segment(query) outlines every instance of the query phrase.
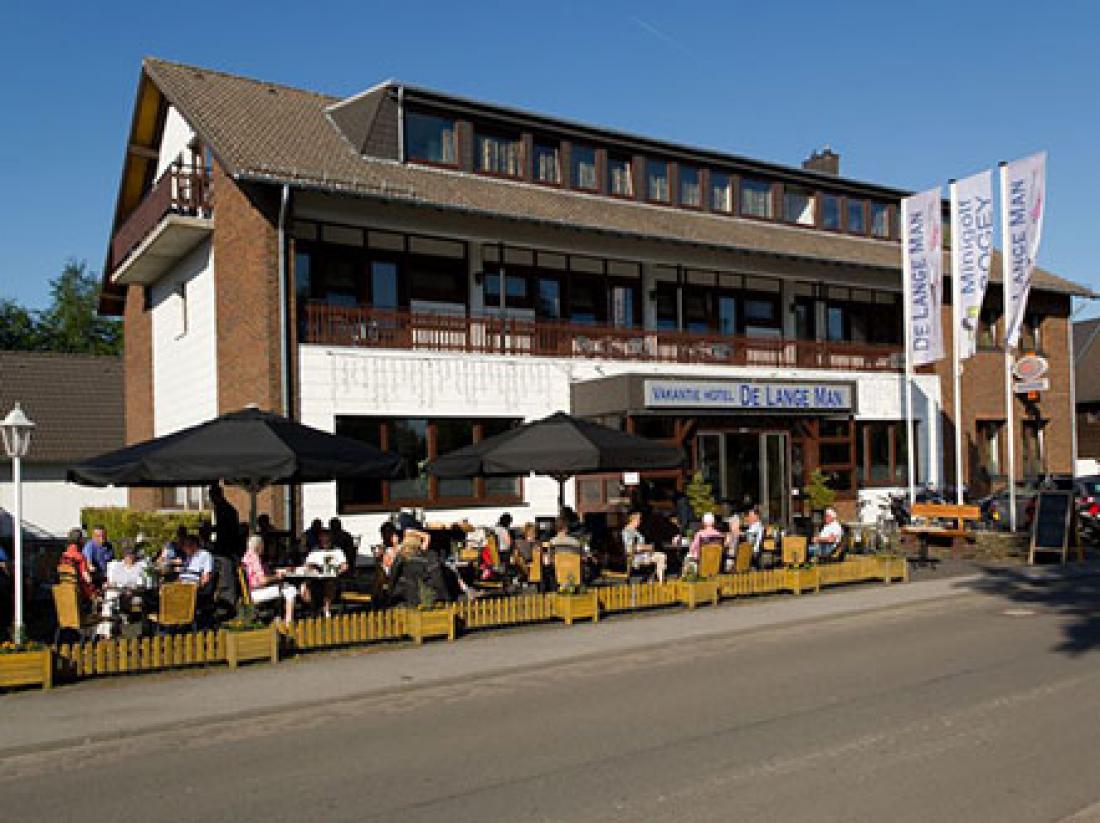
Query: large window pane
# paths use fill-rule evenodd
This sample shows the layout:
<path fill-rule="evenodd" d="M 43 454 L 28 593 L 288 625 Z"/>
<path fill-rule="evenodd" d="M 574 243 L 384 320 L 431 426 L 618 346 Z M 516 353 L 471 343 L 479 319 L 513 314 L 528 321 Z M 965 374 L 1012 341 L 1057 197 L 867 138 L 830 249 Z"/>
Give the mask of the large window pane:
<path fill-rule="evenodd" d="M 614 285 L 611 293 L 612 301 L 612 325 L 621 328 L 629 328 L 635 326 L 635 309 L 638 304 L 637 295 L 637 288 L 633 286 Z"/>
<path fill-rule="evenodd" d="M 598 277 L 589 277 L 573 275 L 570 285 L 570 318 L 573 322 L 583 324 L 594 324 L 602 322 L 606 319 L 606 289 L 604 281 Z"/>
<path fill-rule="evenodd" d="M 870 206 L 871 222 L 871 234 L 876 237 L 883 238 L 890 238 L 889 211 L 887 204 L 872 202 Z"/>
<path fill-rule="evenodd" d="M 390 424 L 390 450 L 401 456 L 404 474 L 404 479 L 390 481 L 391 498 L 395 500 L 420 500 L 427 498 L 428 486 L 428 477 L 422 471 L 423 466 L 428 457 L 427 440 L 427 419 L 395 418 Z"/>
<path fill-rule="evenodd" d="M 710 175 L 710 206 L 713 211 L 727 213 L 732 211 L 733 204 L 731 179 L 729 175 L 712 171 Z"/>
<path fill-rule="evenodd" d="M 678 312 L 677 287 L 671 284 L 658 284 L 656 291 L 655 309 L 656 317 L 656 327 L 660 330 L 678 330 Z"/>
<path fill-rule="evenodd" d="M 485 479 L 485 492 L 488 497 L 518 497 L 520 493 L 521 478 L 517 477 L 489 477 Z M 523 421 L 513 418 L 491 418 L 478 421 L 482 427 L 481 439 L 485 439 L 502 433 L 518 426 Z"/>
<path fill-rule="evenodd" d="M 337 482 L 338 511 L 343 512 L 350 506 L 377 505 L 383 503 L 383 481 L 378 479 L 364 479 L 360 480 Z M 337 416 L 335 420 L 335 434 L 355 439 L 381 449 L 381 426 L 378 418 L 360 417 L 345 417 Z"/>
<path fill-rule="evenodd" d="M 469 419 L 444 418 L 436 421 L 436 456 L 442 456 L 473 443 L 473 422 Z M 437 494 L 439 498 L 470 498 L 474 496 L 474 478 L 438 478 L 437 483 Z"/>
<path fill-rule="evenodd" d="M 890 424 L 884 423 L 869 423 L 867 427 L 867 455 L 869 462 L 869 477 L 871 485 L 888 485 L 891 481 Z"/>
<path fill-rule="evenodd" d="M 683 294 L 683 302 L 685 326 L 687 331 L 701 333 L 714 331 L 711 316 L 711 294 L 705 291 L 697 289 L 686 289 Z"/>
<path fill-rule="evenodd" d="M 375 308 L 394 309 L 398 307 L 398 292 L 397 269 L 396 264 L 390 261 L 372 261 L 371 266 L 371 294 L 372 304 Z"/>
<path fill-rule="evenodd" d="M 612 195 L 627 197 L 634 197 L 631 161 L 627 158 L 616 157 L 608 157 L 609 190 Z"/>
<path fill-rule="evenodd" d="M 647 198 L 652 201 L 669 202 L 669 174 L 667 161 L 651 160 L 646 161 Z"/>
<path fill-rule="evenodd" d="M 862 235 L 866 234 L 866 224 L 865 215 L 866 201 L 853 199 L 847 200 L 847 229 L 850 233 Z"/>
<path fill-rule="evenodd" d="M 409 264 L 409 287 L 411 299 L 436 302 L 459 303 L 463 304 L 467 303 L 468 289 L 465 260 L 451 260 L 443 258 L 411 257 Z"/>
<path fill-rule="evenodd" d="M 734 335 L 737 329 L 736 308 L 736 298 L 729 295 L 720 295 L 718 298 L 718 332 L 723 335 Z"/>
<path fill-rule="evenodd" d="M 837 443 L 827 443 L 820 443 L 819 450 L 820 463 L 824 466 L 833 465 L 847 465 L 851 463 L 850 446 L 849 442 Z"/>
<path fill-rule="evenodd" d="M 840 342 L 846 340 L 845 325 L 845 311 L 843 307 L 839 306 L 829 306 L 826 310 L 826 340 L 833 342 Z"/>
<path fill-rule="evenodd" d="M 771 188 L 771 184 L 766 181 L 746 178 L 741 180 L 740 191 L 740 211 L 742 215 L 766 218 L 773 218 Z"/>
<path fill-rule="evenodd" d="M 814 208 L 815 200 L 813 191 L 807 188 L 787 185 L 784 189 L 784 219 L 789 222 L 797 223 L 803 225 L 813 226 L 815 222 Z"/>
<path fill-rule="evenodd" d="M 594 191 L 598 188 L 596 172 L 596 158 L 595 149 L 587 146 L 573 144 L 571 151 L 571 181 L 574 188 Z"/>
<path fill-rule="evenodd" d="M 312 295 L 311 270 L 311 256 L 309 253 L 298 251 L 295 256 L 295 292 L 298 299 L 309 299 Z"/>
<path fill-rule="evenodd" d="M 835 195 L 829 194 L 823 194 L 821 197 L 821 219 L 823 228 L 833 230 L 839 230 L 841 226 L 841 203 L 840 198 Z"/>
<path fill-rule="evenodd" d="M 406 114 L 405 131 L 406 155 L 411 159 L 450 165 L 456 164 L 457 157 L 454 120 L 446 118 L 411 111 Z"/>
<path fill-rule="evenodd" d="M 679 169 L 679 184 L 680 194 L 679 199 L 681 205 L 691 207 L 701 207 L 700 177 L 698 168 L 681 165 Z"/>
<path fill-rule="evenodd" d="M 519 176 L 521 172 L 521 162 L 522 148 L 520 139 L 481 134 L 478 134 L 475 139 L 477 151 L 476 156 L 479 171 L 513 177 Z"/>
<path fill-rule="evenodd" d="M 538 143 L 534 144 L 533 170 L 535 180 L 542 183 L 557 184 L 561 183 L 560 151 L 557 145 Z"/>
<path fill-rule="evenodd" d="M 538 301 L 536 307 L 536 312 L 539 317 L 556 319 L 561 317 L 560 281 L 555 278 L 544 278 L 538 280 Z"/>

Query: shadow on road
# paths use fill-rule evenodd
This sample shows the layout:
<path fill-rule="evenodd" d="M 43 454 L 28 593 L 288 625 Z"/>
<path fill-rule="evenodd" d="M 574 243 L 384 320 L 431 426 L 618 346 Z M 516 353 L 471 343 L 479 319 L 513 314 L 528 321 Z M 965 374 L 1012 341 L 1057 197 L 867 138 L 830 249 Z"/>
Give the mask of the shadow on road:
<path fill-rule="evenodd" d="M 1046 575 L 1034 567 L 982 567 L 983 577 L 966 585 L 974 590 L 999 596 L 1025 607 L 1032 607 L 1056 614 L 1066 619 L 1063 629 L 1064 639 L 1054 650 L 1076 656 L 1100 647 L 1100 575 L 1096 574 L 1100 567 L 1089 564 L 1094 574 L 1087 576 L 1071 573 L 1061 573 L 1055 570 Z"/>

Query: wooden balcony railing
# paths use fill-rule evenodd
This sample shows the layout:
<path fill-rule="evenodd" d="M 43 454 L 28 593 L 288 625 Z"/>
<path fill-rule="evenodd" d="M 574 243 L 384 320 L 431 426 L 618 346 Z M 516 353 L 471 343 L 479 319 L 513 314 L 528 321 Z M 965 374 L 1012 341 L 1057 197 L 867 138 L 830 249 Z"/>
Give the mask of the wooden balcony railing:
<path fill-rule="evenodd" d="M 158 179 L 142 201 L 119 227 L 112 238 L 110 267 L 113 272 L 156 226 L 169 213 L 191 216 L 209 217 L 211 213 L 211 172 L 205 168 L 172 164 Z"/>
<path fill-rule="evenodd" d="M 789 368 L 870 371 L 897 371 L 903 367 L 901 347 L 760 337 L 739 337 L 571 324 L 562 322 L 509 318 L 439 314 L 306 303 L 301 319 L 301 343 L 394 349 L 575 358 Z"/>

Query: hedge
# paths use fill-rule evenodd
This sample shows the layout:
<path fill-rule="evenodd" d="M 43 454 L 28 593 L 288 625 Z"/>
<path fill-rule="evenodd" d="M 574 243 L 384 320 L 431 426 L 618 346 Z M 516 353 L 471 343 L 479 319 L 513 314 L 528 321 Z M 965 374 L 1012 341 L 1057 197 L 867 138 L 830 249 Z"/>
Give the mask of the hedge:
<path fill-rule="evenodd" d="M 159 547 L 173 536 L 180 525 L 186 526 L 191 531 L 195 531 L 203 521 L 209 519 L 211 513 L 202 511 L 160 512 L 152 512 L 120 507 L 89 507 L 81 509 L 81 523 L 86 532 L 97 525 L 102 525 L 106 530 L 109 539 L 116 542 L 123 539 L 134 540 L 140 532 L 149 544 Z"/>

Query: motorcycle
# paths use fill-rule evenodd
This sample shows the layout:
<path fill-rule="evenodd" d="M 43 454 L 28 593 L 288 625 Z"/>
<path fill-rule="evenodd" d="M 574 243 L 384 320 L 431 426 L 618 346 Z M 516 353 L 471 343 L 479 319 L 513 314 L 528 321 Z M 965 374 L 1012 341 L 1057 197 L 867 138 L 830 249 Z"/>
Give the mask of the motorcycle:
<path fill-rule="evenodd" d="M 1093 501 L 1082 505 L 1078 510 L 1078 536 L 1081 543 L 1093 545 L 1100 544 L 1100 502 Z"/>

